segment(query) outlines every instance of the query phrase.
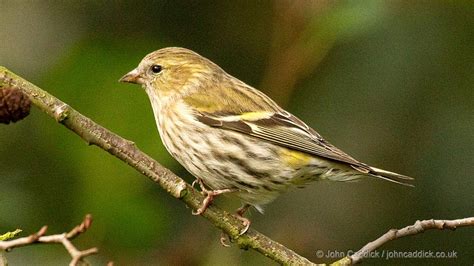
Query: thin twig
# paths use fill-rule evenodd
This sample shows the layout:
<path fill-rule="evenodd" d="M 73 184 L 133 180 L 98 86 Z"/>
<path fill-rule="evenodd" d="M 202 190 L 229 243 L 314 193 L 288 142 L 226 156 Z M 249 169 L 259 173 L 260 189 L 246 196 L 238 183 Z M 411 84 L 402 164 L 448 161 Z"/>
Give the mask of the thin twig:
<path fill-rule="evenodd" d="M 375 240 L 367 244 L 359 250 L 352 255 L 344 258 L 336 262 L 338 265 L 355 264 L 359 263 L 364 259 L 370 254 L 388 242 L 404 237 L 418 234 L 422 233 L 427 230 L 435 229 L 439 230 L 443 230 L 447 229 L 454 230 L 459 227 L 474 226 L 474 217 L 470 217 L 466 218 L 453 220 L 432 220 L 434 219 L 427 220 L 417 221 L 413 224 L 400 229 L 392 229 L 387 232 Z"/>
<path fill-rule="evenodd" d="M 82 259 L 93 254 L 99 253 L 96 247 L 81 251 L 74 246 L 70 240 L 76 237 L 80 234 L 85 232 L 90 226 L 92 221 L 92 218 L 90 214 L 85 216 L 85 217 L 82 223 L 71 230 L 70 232 L 66 233 L 51 235 L 45 235 L 47 230 L 47 226 L 43 226 L 39 231 L 29 236 L 11 240 L 4 241 L 0 241 L 0 250 L 6 251 L 10 251 L 14 248 L 35 244 L 42 243 L 59 243 L 63 245 L 70 255 L 72 259 L 69 265 L 73 266 L 77 265 L 81 262 L 83 262 Z"/>

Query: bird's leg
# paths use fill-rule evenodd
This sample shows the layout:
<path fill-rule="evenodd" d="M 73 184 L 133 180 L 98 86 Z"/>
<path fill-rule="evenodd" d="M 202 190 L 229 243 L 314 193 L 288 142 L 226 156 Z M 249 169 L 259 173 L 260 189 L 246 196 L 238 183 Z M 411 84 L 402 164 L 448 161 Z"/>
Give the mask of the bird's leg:
<path fill-rule="evenodd" d="M 199 215 L 203 213 L 208 207 L 212 202 L 215 197 L 222 194 L 227 193 L 235 192 L 235 190 L 231 189 L 221 189 L 217 190 L 203 190 L 203 191 L 206 196 L 201 206 L 197 210 L 192 212 L 193 215 Z"/>
<path fill-rule="evenodd" d="M 235 192 L 237 190 L 233 189 L 228 189 L 208 190 L 204 185 L 204 184 L 200 178 L 197 178 L 192 184 L 193 187 L 196 182 L 200 185 L 201 191 L 201 193 L 205 195 L 206 196 L 201 206 L 197 210 L 192 212 L 193 215 L 199 215 L 203 213 L 208 207 L 212 202 L 214 198 L 215 197 L 222 194 L 227 193 Z"/>
<path fill-rule="evenodd" d="M 236 213 L 236 217 L 243 222 L 244 228 L 239 234 L 240 235 L 242 235 L 247 232 L 249 228 L 251 223 L 249 219 L 244 217 L 243 214 L 252 206 L 248 204 L 244 204 L 244 205 L 237 209 Z"/>
<path fill-rule="evenodd" d="M 244 230 L 243 228 L 239 233 L 239 237 L 247 232 L 249 228 L 251 223 L 249 219 L 244 217 L 243 218 L 243 214 L 252 206 L 248 204 L 245 204 L 238 208 L 236 212 L 236 217 L 240 220 L 241 220 L 244 226 Z M 225 233 L 222 233 L 220 239 L 220 243 L 225 247 L 230 247 L 230 243 L 229 245 L 227 241 L 232 242 L 230 236 Z"/>

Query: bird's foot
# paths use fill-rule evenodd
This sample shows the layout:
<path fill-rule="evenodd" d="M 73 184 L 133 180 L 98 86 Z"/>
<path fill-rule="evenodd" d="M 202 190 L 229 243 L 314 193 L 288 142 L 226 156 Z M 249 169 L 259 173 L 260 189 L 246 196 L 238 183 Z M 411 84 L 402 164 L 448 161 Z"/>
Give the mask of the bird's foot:
<path fill-rule="evenodd" d="M 248 230 L 250 226 L 251 222 L 248 218 L 244 217 L 243 214 L 252 206 L 248 204 L 244 204 L 243 206 L 236 210 L 236 217 L 240 220 L 241 220 L 244 226 L 244 228 L 240 231 L 239 236 L 245 234 Z"/>
<path fill-rule="evenodd" d="M 219 195 L 227 193 L 235 192 L 237 190 L 233 189 L 228 189 L 208 190 L 204 185 L 204 184 L 201 179 L 197 178 L 192 184 L 193 188 L 196 182 L 199 184 L 199 185 L 201 189 L 201 193 L 206 196 L 202 204 L 197 210 L 192 212 L 193 215 L 199 215 L 203 213 L 209 206 L 213 201 L 214 198 Z"/>
<path fill-rule="evenodd" d="M 223 232 L 222 231 L 220 238 L 220 242 L 222 246 L 226 247 L 230 247 L 232 245 L 230 244 L 232 241 L 231 237 L 227 234 Z"/>
<path fill-rule="evenodd" d="M 242 221 L 244 228 L 239 232 L 239 236 L 245 234 L 248 230 L 250 226 L 251 222 L 248 218 L 243 217 L 243 214 L 252 206 L 248 204 L 244 204 L 243 206 L 236 210 L 236 218 Z M 225 247 L 230 247 L 230 244 L 232 241 L 231 237 L 227 234 L 223 232 L 221 235 L 220 240 L 221 245 Z"/>

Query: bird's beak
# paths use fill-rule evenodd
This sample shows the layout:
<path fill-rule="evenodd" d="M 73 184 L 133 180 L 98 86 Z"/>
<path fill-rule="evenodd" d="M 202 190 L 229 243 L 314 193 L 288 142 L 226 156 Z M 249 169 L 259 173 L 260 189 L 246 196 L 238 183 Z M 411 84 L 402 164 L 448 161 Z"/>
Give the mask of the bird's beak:
<path fill-rule="evenodd" d="M 126 74 L 121 78 L 120 78 L 119 82 L 130 83 L 139 84 L 143 84 L 144 82 L 142 77 L 141 77 L 139 72 L 138 69 L 135 69 Z"/>

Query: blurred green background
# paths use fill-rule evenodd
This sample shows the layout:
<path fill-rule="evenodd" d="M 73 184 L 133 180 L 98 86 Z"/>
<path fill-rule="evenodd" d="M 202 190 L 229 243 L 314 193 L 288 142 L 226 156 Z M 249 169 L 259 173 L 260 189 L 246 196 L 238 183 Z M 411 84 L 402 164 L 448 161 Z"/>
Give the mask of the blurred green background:
<path fill-rule="evenodd" d="M 390 229 L 412 224 L 419 219 L 452 219 L 474 215 L 474 5 L 472 1 L 164 1 L 145 2 L 123 1 L 4 1 L 0 2 L 0 63 L 58 97 L 97 122 L 137 144 L 141 149 L 190 182 L 194 179 L 168 155 L 160 141 L 147 96 L 139 87 L 116 82 L 122 75 L 134 68 L 146 53 L 168 46 L 180 46 L 192 49 L 215 62 L 231 74 L 260 89 L 317 130 L 331 142 L 360 160 L 378 167 L 416 177 L 416 185 L 413 189 L 371 179 L 350 183 L 315 183 L 304 189 L 293 190 L 267 206 L 265 215 L 251 211 L 252 227 L 316 262 L 331 262 L 337 258 L 317 258 L 316 250 L 356 250 Z M 94 216 L 92 229 L 74 241 L 80 248 L 99 247 L 100 254 L 88 259 L 95 264 L 104 264 L 112 259 L 117 265 L 179 264 L 204 265 L 273 263 L 256 252 L 221 247 L 218 240 L 220 233 L 202 218 L 192 216 L 190 210 L 133 169 L 96 147 L 90 146 L 35 108 L 25 120 L 12 125 L 0 125 L 0 232 L 21 228 L 26 236 L 47 223 L 50 233 L 64 232 L 77 224 L 87 212 Z M 452 232 L 431 231 L 387 244 L 381 249 L 401 251 L 457 251 L 457 259 L 366 260 L 366 264 L 471 264 L 474 259 L 474 228 L 465 228 Z M 63 265 L 70 261 L 62 246 L 22 247 L 6 255 L 12 265 L 44 264 Z M 230 199 L 218 199 L 217 204 L 228 210 L 236 208 L 240 202 Z"/>

